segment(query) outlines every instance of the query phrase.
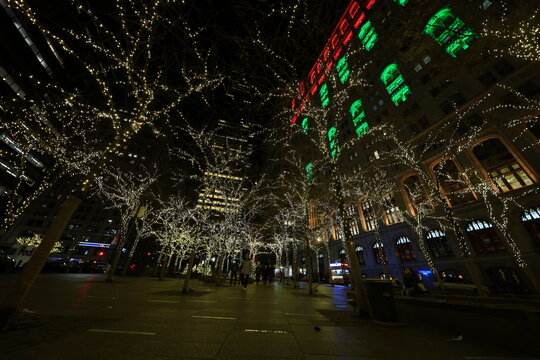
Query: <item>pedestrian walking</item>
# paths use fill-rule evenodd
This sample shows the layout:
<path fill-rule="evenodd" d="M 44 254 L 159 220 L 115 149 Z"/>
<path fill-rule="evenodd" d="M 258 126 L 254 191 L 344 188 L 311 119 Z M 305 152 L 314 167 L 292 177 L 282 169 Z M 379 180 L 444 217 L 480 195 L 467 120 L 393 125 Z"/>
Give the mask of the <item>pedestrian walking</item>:
<path fill-rule="evenodd" d="M 259 284 L 263 270 L 262 264 L 259 262 L 256 267 L 255 272 L 255 278 L 256 284 Z"/>
<path fill-rule="evenodd" d="M 237 262 L 235 261 L 234 261 L 231 266 L 230 273 L 230 285 L 236 285 L 238 279 L 238 275 L 239 267 Z"/>
<path fill-rule="evenodd" d="M 252 263 L 250 259 L 249 260 L 249 255 L 245 254 L 240 270 L 240 276 L 242 287 L 244 291 L 246 290 L 252 268 Z"/>

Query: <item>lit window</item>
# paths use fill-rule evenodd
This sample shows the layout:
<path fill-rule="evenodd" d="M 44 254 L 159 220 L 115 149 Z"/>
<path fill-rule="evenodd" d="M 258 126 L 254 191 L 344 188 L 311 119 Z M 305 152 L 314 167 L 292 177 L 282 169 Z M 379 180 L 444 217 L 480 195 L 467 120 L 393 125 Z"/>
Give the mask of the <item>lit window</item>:
<path fill-rule="evenodd" d="M 425 56 L 423 59 L 424 64 L 428 64 L 431 60 L 430 56 Z"/>
<path fill-rule="evenodd" d="M 461 19 L 454 15 L 451 9 L 448 7 L 440 10 L 434 15 L 431 18 L 425 26 L 424 32 L 433 38 L 440 46 L 444 47 L 447 53 L 454 57 L 461 51 L 469 48 L 470 44 L 477 36 L 472 30 L 471 28 L 467 27 Z"/>
<path fill-rule="evenodd" d="M 402 6 L 405 6 L 408 2 L 410 0 L 393 0 L 397 3 Z"/>
<path fill-rule="evenodd" d="M 482 166 L 492 180 L 502 192 L 506 192 L 534 184 L 533 181 L 520 164 L 499 139 L 493 138 L 481 143 L 473 149 L 473 153 L 480 162 Z"/>
<path fill-rule="evenodd" d="M 422 69 L 422 66 L 419 64 L 417 64 L 414 68 L 415 71 L 418 72 Z"/>
<path fill-rule="evenodd" d="M 537 243 L 540 243 L 540 206 L 536 206 L 538 207 L 531 208 L 521 213 L 521 218 L 525 226 L 533 239 L 535 239 Z"/>
<path fill-rule="evenodd" d="M 400 72 L 396 63 L 392 63 L 386 67 L 383 71 L 380 76 L 380 80 L 382 81 L 391 97 L 392 100 L 396 106 L 405 101 L 412 93 L 409 88 L 409 87 L 405 82 Z"/>
<path fill-rule="evenodd" d="M 371 21 L 367 21 L 362 27 L 359 32 L 358 37 L 362 42 L 363 47 L 368 51 L 370 51 L 378 40 L 378 36 L 373 26 L 372 25 Z"/>
<path fill-rule="evenodd" d="M 471 202 L 475 200 L 475 198 L 465 178 L 461 174 L 453 160 L 445 160 L 438 163 L 433 169 L 434 172 L 441 190 L 451 206 L 455 206 Z"/>
<path fill-rule="evenodd" d="M 376 215 L 371 203 L 368 199 L 364 199 L 361 203 L 361 207 L 363 219 L 364 221 L 364 229 L 367 231 L 371 231 L 375 229 L 377 224 L 377 222 Z"/>
<path fill-rule="evenodd" d="M 434 229 L 427 232 L 426 235 L 427 243 L 433 257 L 436 258 L 449 256 L 453 256 L 453 252 L 449 244 L 445 233 L 438 229 Z"/>
<path fill-rule="evenodd" d="M 473 220 L 466 225 L 466 230 L 470 238 L 471 242 L 477 253 L 484 253 L 502 251 L 506 249 L 504 245 L 495 231 L 492 224 L 484 220 Z"/>
<path fill-rule="evenodd" d="M 415 258 L 414 252 L 411 241 L 408 237 L 404 236 L 401 236 L 397 238 L 396 243 L 396 248 L 399 258 L 403 261 L 410 260 L 414 260 Z"/>
<path fill-rule="evenodd" d="M 348 79 L 350 75 L 350 72 L 348 66 L 347 60 L 345 56 L 343 56 L 338 62 L 336 66 L 336 69 L 338 73 L 339 78 L 342 84 L 344 84 Z"/>
<path fill-rule="evenodd" d="M 376 261 L 377 264 L 387 263 L 387 260 L 386 255 L 384 249 L 384 245 L 380 242 L 375 242 L 372 247 L 372 248 Z"/>

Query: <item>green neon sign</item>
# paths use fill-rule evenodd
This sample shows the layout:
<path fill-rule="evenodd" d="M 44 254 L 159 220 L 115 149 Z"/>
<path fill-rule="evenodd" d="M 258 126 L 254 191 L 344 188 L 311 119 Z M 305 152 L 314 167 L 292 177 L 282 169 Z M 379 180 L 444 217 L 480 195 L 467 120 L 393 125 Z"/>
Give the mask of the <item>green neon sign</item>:
<path fill-rule="evenodd" d="M 325 108 L 329 105 L 330 100 L 329 97 L 329 93 L 327 84 L 326 83 L 322 85 L 319 91 L 322 107 Z"/>
<path fill-rule="evenodd" d="M 423 32 L 432 37 L 438 44 L 444 48 L 447 53 L 453 57 L 457 57 L 458 53 L 469 48 L 471 42 L 477 38 L 476 33 L 471 28 L 466 26 L 464 22 L 452 12 L 450 8 L 446 7 L 434 14 L 427 23 Z"/>
<path fill-rule="evenodd" d="M 329 145 L 330 153 L 333 160 L 337 157 L 339 150 L 337 135 L 337 130 L 334 126 L 328 130 L 327 134 Z"/>
<path fill-rule="evenodd" d="M 369 128 L 368 124 L 366 120 L 366 116 L 362 106 L 362 100 L 358 99 L 352 103 L 349 110 L 352 118 L 353 125 L 354 125 L 357 136 L 360 137 L 367 132 Z"/>
<path fill-rule="evenodd" d="M 336 65 L 336 69 L 338 73 L 339 78 L 342 84 L 344 84 L 348 79 L 350 75 L 350 72 L 348 66 L 347 60 L 345 56 L 343 56 L 338 62 Z"/>
<path fill-rule="evenodd" d="M 409 87 L 405 82 L 403 77 L 400 72 L 396 63 L 392 63 L 385 68 L 381 74 L 380 79 L 385 86 L 395 106 L 398 106 L 408 98 L 412 93 Z"/>
<path fill-rule="evenodd" d="M 367 21 L 361 28 L 358 34 L 358 37 L 361 41 L 364 48 L 368 51 L 370 51 L 378 40 L 378 36 L 373 26 L 372 25 L 371 21 Z"/>

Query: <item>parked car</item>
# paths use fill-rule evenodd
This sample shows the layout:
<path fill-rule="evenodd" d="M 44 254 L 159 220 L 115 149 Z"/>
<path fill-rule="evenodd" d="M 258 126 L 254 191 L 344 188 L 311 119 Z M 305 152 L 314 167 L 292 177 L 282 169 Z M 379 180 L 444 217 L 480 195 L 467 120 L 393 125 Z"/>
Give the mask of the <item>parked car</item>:
<path fill-rule="evenodd" d="M 448 292 L 465 293 L 477 293 L 477 288 L 475 284 L 471 281 L 460 277 L 446 277 L 442 279 L 444 286 Z M 438 289 L 438 282 L 433 280 L 433 286 Z M 484 287 L 486 292 L 489 292 L 489 289 L 486 287 Z"/>

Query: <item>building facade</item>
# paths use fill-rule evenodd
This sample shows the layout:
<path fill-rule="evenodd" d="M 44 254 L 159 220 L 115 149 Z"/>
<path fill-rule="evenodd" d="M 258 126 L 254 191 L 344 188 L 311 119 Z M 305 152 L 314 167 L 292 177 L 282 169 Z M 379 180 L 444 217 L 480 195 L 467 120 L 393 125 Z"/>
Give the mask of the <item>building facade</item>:
<path fill-rule="evenodd" d="M 321 122 L 309 108 L 329 109 L 326 116 L 336 120 L 328 123 L 327 136 L 329 156 L 337 163 L 344 183 L 358 187 L 357 195 L 347 199 L 347 219 L 354 236 L 356 254 L 367 277 L 401 277 L 405 267 L 411 267 L 428 278 L 426 285 L 431 285 L 434 268 L 444 277 L 471 278 L 462 252 L 469 252 L 485 283 L 495 292 L 535 292 L 535 278 L 540 272 L 540 198 L 537 191 L 540 172 L 538 106 L 540 91 L 539 63 L 521 54 L 505 52 L 509 44 L 486 29 L 511 31 L 526 23 L 534 10 L 515 5 L 506 9 L 490 1 L 368 1 L 350 1 L 317 62 L 301 84 L 293 104 L 294 113 L 291 123 L 308 134 L 315 122 Z M 330 262 L 347 262 L 340 225 L 330 220 Z M 308 157 L 313 154 L 304 150 L 308 181 L 317 170 L 316 159 Z M 320 226 L 316 210 L 311 221 Z M 325 214 L 328 219 L 336 218 L 331 214 Z"/>

